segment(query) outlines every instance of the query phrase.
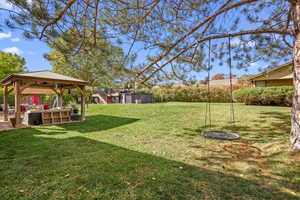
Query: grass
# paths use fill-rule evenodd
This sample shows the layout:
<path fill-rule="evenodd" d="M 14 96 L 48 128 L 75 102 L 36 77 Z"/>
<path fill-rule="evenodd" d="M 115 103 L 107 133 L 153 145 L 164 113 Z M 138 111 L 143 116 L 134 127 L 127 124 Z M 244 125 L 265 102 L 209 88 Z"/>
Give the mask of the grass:
<path fill-rule="evenodd" d="M 300 153 L 291 150 L 289 144 L 290 114 L 290 108 L 235 105 L 237 123 L 233 124 L 229 122 L 229 104 L 212 104 L 212 118 L 213 128 L 233 131 L 239 134 L 242 139 L 237 141 L 220 141 L 203 138 L 200 133 L 204 129 L 205 104 L 197 103 L 167 103 L 165 104 L 130 105 L 94 105 L 89 107 L 86 122 L 66 124 L 57 126 L 44 126 L 0 132 L 0 194 L 1 200 L 8 199 L 149 199 L 248 199 L 300 199 Z"/>

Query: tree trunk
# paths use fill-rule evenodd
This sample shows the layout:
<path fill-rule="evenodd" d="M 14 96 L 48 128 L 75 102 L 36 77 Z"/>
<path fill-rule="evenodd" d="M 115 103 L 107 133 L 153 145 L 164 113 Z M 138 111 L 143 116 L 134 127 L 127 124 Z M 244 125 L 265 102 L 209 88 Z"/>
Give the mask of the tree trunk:
<path fill-rule="evenodd" d="M 300 24 L 300 1 L 297 1 L 295 8 L 295 26 L 296 32 L 294 44 L 293 55 L 294 68 L 293 69 L 293 84 L 294 88 L 293 103 L 292 109 L 291 126 L 291 131 L 290 138 L 293 149 L 300 149 L 300 96 L 300 33 L 298 28 Z"/>

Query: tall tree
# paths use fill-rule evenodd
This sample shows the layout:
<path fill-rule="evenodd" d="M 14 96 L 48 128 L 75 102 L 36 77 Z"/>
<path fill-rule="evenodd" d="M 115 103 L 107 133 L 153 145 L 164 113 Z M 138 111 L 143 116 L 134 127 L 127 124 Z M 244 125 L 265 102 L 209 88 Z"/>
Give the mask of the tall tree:
<path fill-rule="evenodd" d="M 25 59 L 15 54 L 0 52 L 0 80 L 1 80 L 10 75 L 10 74 L 22 72 L 25 70 Z"/>
<path fill-rule="evenodd" d="M 59 72 L 63 74 L 70 75 L 77 78 L 88 81 L 90 86 L 94 86 L 111 87 L 114 82 L 128 75 L 130 71 L 125 68 L 123 61 L 123 56 L 124 54 L 121 48 L 112 45 L 109 40 L 103 38 L 101 39 L 97 38 L 95 47 L 87 49 L 79 49 L 75 48 L 80 41 L 80 39 L 72 38 L 68 38 L 69 42 L 68 42 L 60 37 L 53 42 L 51 46 L 54 49 L 49 53 L 44 56 L 50 61 L 54 71 Z M 94 40 L 89 39 L 90 45 L 94 45 Z M 72 37 L 70 34 L 68 37 Z M 64 36 L 65 38 L 68 36 Z"/>
<path fill-rule="evenodd" d="M 83 40 L 77 48 L 82 48 L 85 43 L 85 38 L 92 37 L 96 42 L 98 26 L 105 26 L 109 34 L 126 36 L 127 40 L 131 41 L 131 45 L 128 45 L 129 51 L 134 50 L 134 44 L 140 42 L 144 44 L 144 48 L 153 50 L 148 57 L 148 62 L 136 77 L 143 77 L 142 83 L 148 81 L 155 75 L 161 73 L 165 70 L 170 72 L 170 64 L 175 62 L 182 72 L 191 70 L 208 69 L 212 68 L 206 64 L 208 51 L 208 47 L 211 47 L 213 62 L 220 61 L 219 65 L 224 66 L 228 57 L 228 50 L 232 49 L 232 58 L 237 68 L 249 67 L 252 62 L 258 61 L 281 62 L 292 58 L 294 62 L 294 92 L 292 115 L 291 141 L 293 148 L 300 149 L 300 48 L 300 0 L 191 0 L 187 1 L 179 0 L 124 0 L 120 1 L 110 0 L 62 0 L 58 1 L 42 0 L 33 0 L 31 4 L 17 0 L 9 0 L 18 8 L 10 12 L 12 21 L 6 23 L 11 27 L 23 27 L 30 28 L 24 32 L 27 37 L 38 37 L 47 41 L 52 41 L 67 30 L 74 27 L 76 34 Z M 87 27 L 93 31 L 86 35 L 84 31 Z M 229 39 L 232 45 L 228 48 Z"/>

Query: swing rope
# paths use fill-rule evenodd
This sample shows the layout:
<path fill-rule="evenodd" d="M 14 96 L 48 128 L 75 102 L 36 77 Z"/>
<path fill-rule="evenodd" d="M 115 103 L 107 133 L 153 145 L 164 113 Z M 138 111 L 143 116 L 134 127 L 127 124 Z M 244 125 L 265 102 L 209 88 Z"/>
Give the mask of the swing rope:
<path fill-rule="evenodd" d="M 211 128 L 211 107 L 210 103 L 211 105 L 210 90 L 210 78 L 211 62 L 211 40 L 209 40 L 209 45 L 208 60 L 207 77 L 208 80 L 207 85 L 207 99 L 205 115 L 205 127 L 207 127 Z"/>
<path fill-rule="evenodd" d="M 230 105 L 230 120 L 233 124 L 235 121 L 234 104 L 233 97 L 233 92 L 232 75 L 232 67 L 231 50 L 231 38 L 229 35 L 228 40 L 228 45 L 229 61 L 229 71 L 230 87 L 231 102 Z"/>
<path fill-rule="evenodd" d="M 207 86 L 207 100 L 205 114 L 205 127 L 207 127 L 211 128 L 211 94 L 210 81 L 211 61 L 211 40 L 209 40 L 208 53 L 208 59 L 207 78 L 208 79 Z M 229 71 L 230 91 L 230 122 L 234 123 L 235 121 L 234 101 L 233 98 L 233 86 L 232 79 L 233 77 L 232 68 L 231 41 L 231 37 L 228 37 L 228 57 L 229 57 L 228 61 Z"/>

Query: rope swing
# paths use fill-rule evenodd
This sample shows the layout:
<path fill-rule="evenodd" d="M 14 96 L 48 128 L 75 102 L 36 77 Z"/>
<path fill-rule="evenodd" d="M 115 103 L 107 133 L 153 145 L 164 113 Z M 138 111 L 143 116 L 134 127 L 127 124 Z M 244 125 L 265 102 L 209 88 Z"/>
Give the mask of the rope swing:
<path fill-rule="evenodd" d="M 208 60 L 207 75 L 208 79 L 207 88 L 207 100 L 205 112 L 205 128 L 209 127 L 210 128 L 212 127 L 211 120 L 211 99 L 210 94 L 211 96 L 210 85 L 210 80 L 211 60 L 211 42 L 209 39 L 208 56 Z M 230 122 L 233 123 L 235 122 L 234 104 L 233 97 L 232 70 L 231 48 L 231 39 L 232 38 L 228 37 L 228 64 L 229 70 L 230 90 L 230 118 Z M 235 140 L 240 138 L 241 137 L 237 134 L 230 132 L 222 130 L 204 130 L 203 132 L 202 130 L 202 135 L 209 138 L 225 140 Z"/>

